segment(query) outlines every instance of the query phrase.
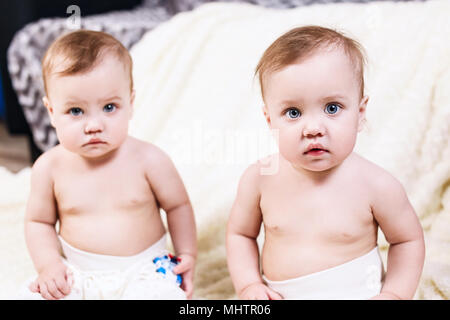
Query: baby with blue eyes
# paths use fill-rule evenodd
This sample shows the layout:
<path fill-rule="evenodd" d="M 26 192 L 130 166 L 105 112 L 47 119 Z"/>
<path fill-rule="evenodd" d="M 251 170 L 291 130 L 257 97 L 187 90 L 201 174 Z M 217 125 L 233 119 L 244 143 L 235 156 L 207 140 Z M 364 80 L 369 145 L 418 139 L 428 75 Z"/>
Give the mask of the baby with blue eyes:
<path fill-rule="evenodd" d="M 60 143 L 40 156 L 33 165 L 31 177 L 31 188 L 25 216 L 25 240 L 38 277 L 30 280 L 19 293 L 20 299 L 184 299 L 192 297 L 194 268 L 197 253 L 195 221 L 191 204 L 181 178 L 169 157 L 158 147 L 128 136 L 128 124 L 132 115 L 134 96 L 132 76 L 132 59 L 125 47 L 110 35 L 100 32 L 79 30 L 60 37 L 48 48 L 43 60 L 43 75 L 46 95 L 43 100 Z M 165 210 L 168 227 L 175 252 L 180 261 L 172 272 L 182 276 L 181 286 L 158 273 L 153 259 L 166 254 L 167 231 L 161 218 L 160 209 Z"/>
<path fill-rule="evenodd" d="M 291 30 L 280 37 L 265 51 L 257 67 L 264 105 L 263 112 L 269 127 L 278 137 L 279 152 L 248 167 L 242 175 L 227 226 L 227 257 L 230 274 L 238 297 L 242 299 L 410 299 L 414 296 L 423 267 L 425 251 L 422 227 L 401 183 L 384 169 L 353 152 L 358 132 L 363 129 L 368 98 L 364 92 L 364 56 L 361 46 L 355 41 L 334 30 L 317 26 L 306 26 Z M 377 241 L 379 227 L 384 234 L 389 246 L 386 271 L 380 257 Z M 264 242 L 260 255 L 257 240 L 262 224 L 264 228 Z"/>

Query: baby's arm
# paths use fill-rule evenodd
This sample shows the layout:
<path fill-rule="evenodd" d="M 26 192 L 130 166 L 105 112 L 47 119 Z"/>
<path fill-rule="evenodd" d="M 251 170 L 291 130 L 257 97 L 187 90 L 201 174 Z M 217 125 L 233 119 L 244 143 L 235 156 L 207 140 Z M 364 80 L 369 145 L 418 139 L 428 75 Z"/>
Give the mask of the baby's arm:
<path fill-rule="evenodd" d="M 195 221 L 192 207 L 187 193 L 181 178 L 178 173 L 171 159 L 161 150 L 155 146 L 151 146 L 147 171 L 149 182 L 160 206 L 166 212 L 168 227 L 176 254 L 182 261 L 174 268 L 174 272 L 183 275 L 182 287 L 186 293 L 188 298 L 192 298 L 193 288 L 193 281 L 195 262 L 197 255 L 197 242 Z"/>
<path fill-rule="evenodd" d="M 374 201 L 372 205 L 372 210 L 375 218 L 384 234 L 386 239 L 390 244 L 387 263 L 387 270 L 384 284 L 380 294 L 375 299 L 387 298 L 402 299 L 412 299 L 417 288 L 422 271 L 425 254 L 425 248 L 422 228 L 415 212 L 409 201 L 402 185 L 393 177 L 387 173 L 383 173 L 374 179 L 375 195 Z"/>
<path fill-rule="evenodd" d="M 50 172 L 51 163 L 48 160 L 48 156 L 44 154 L 37 160 L 33 166 L 31 176 L 31 188 L 26 210 L 25 221 L 25 238 L 28 249 L 38 275 L 37 279 L 30 288 L 33 292 L 40 292 L 45 299 L 59 299 L 70 293 L 70 288 L 67 277 L 67 269 L 62 260 L 60 253 L 60 247 L 55 228 L 57 217 L 55 204 L 55 200 L 53 194 L 53 184 Z"/>
<path fill-rule="evenodd" d="M 259 233 L 262 221 L 262 217 L 259 204 L 260 199 L 259 184 L 259 169 L 258 165 L 254 164 L 247 169 L 242 176 L 240 181 L 236 198 L 232 208 L 228 222 L 226 239 L 227 249 L 227 259 L 229 271 L 237 294 L 240 299 L 282 299 L 278 294 L 264 285 L 260 272 L 259 257 L 259 252 L 256 240 Z"/>

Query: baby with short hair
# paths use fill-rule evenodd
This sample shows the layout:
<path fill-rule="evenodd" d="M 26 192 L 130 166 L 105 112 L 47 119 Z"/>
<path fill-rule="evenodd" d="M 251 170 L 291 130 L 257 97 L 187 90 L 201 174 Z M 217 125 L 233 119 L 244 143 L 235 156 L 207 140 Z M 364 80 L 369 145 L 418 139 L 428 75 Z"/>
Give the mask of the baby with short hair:
<path fill-rule="evenodd" d="M 278 134 L 279 153 L 251 165 L 242 175 L 227 226 L 227 253 L 229 269 L 238 298 L 246 299 L 413 299 L 423 267 L 425 251 L 423 232 L 419 221 L 400 182 L 385 170 L 353 152 L 358 132 L 363 128 L 368 97 L 364 93 L 364 55 L 361 46 L 355 41 L 334 30 L 317 26 L 307 26 L 293 29 L 278 38 L 264 53 L 257 67 L 264 104 L 263 110 L 268 126 Z M 390 244 L 386 274 L 376 245 L 379 226 Z M 265 225 L 265 239 L 261 255 L 261 269 L 257 241 L 261 224 Z M 279 166 L 274 174 L 262 174 L 266 163 L 279 159 Z"/>
<path fill-rule="evenodd" d="M 38 276 L 19 296 L 24 299 L 184 299 L 192 297 L 194 267 L 197 253 L 195 221 L 191 204 L 181 178 L 168 155 L 156 146 L 128 135 L 128 125 L 132 114 L 135 95 L 132 78 L 132 59 L 125 47 L 113 37 L 103 32 L 80 30 L 61 36 L 49 47 L 43 59 L 43 73 L 46 95 L 43 99 L 60 143 L 39 157 L 32 167 L 30 196 L 27 204 L 25 222 L 25 235 L 27 246 Z M 183 276 L 181 288 L 170 278 L 157 271 L 152 259 L 166 253 L 166 231 L 159 209 L 166 211 L 168 227 L 176 255 L 182 260 L 173 271 Z M 59 221 L 59 233 L 54 227 Z"/>

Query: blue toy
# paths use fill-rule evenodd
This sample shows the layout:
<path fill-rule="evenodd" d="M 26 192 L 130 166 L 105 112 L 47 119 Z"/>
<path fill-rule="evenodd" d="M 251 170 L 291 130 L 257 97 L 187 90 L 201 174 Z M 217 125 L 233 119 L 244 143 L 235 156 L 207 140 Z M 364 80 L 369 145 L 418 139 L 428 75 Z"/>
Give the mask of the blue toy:
<path fill-rule="evenodd" d="M 156 264 L 156 272 L 162 273 L 163 274 L 165 279 L 172 279 L 176 282 L 178 286 L 180 286 L 182 282 L 182 278 L 180 274 L 176 274 L 172 271 L 175 266 L 181 261 L 181 259 L 177 257 L 170 254 L 166 255 L 165 255 L 154 258 L 152 262 Z"/>

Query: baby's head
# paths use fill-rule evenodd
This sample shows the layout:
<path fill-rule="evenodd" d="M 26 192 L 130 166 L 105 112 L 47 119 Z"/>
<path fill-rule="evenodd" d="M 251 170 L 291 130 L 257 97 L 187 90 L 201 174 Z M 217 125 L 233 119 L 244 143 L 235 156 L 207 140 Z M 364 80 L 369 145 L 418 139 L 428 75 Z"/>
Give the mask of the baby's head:
<path fill-rule="evenodd" d="M 256 69 L 259 78 L 264 104 L 263 111 L 269 126 L 279 132 L 279 148 L 281 155 L 295 167 L 313 171 L 325 171 L 342 163 L 352 151 L 356 142 L 357 133 L 362 129 L 368 97 L 364 95 L 364 55 L 362 47 L 355 41 L 333 30 L 316 26 L 307 26 L 294 29 L 279 37 L 264 53 Z"/>
<path fill-rule="evenodd" d="M 71 151 L 88 158 L 96 158 L 107 154 L 119 147 L 128 135 L 128 123 L 131 116 L 134 97 L 132 74 L 132 60 L 126 48 L 115 38 L 105 33 L 85 30 L 80 30 L 62 36 L 52 43 L 44 56 L 42 66 L 44 85 L 46 95 L 43 99 L 44 103 L 48 110 L 52 124 L 55 128 L 59 140 L 62 146 Z"/>

